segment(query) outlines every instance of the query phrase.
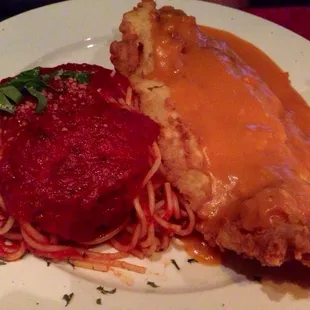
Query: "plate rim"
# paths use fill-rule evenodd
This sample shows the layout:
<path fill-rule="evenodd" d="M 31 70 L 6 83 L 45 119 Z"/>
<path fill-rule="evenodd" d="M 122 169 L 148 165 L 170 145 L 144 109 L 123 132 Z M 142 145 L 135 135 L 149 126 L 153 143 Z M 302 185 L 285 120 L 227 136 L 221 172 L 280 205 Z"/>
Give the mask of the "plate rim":
<path fill-rule="evenodd" d="M 75 5 L 74 3 L 88 3 L 89 6 L 93 2 L 100 2 L 100 0 L 87 0 L 89 1 L 81 0 L 71 0 L 48 5 L 25 12 L 17 15 L 5 20 L 0 23 L 0 35 L 1 33 L 1 28 L 10 26 L 10 24 L 19 23 L 20 18 L 31 18 L 33 14 L 46 14 L 51 8 L 54 9 L 54 7 L 66 7 L 68 8 Z M 204 6 L 204 10 L 208 7 L 217 7 L 221 11 L 220 7 L 224 10 L 234 11 L 234 14 L 248 15 L 250 19 L 255 19 L 273 28 L 275 27 L 283 32 L 287 33 L 287 35 L 295 37 L 299 40 L 302 40 L 303 42 L 308 44 L 310 51 L 310 42 L 306 39 L 292 31 L 281 26 L 275 23 L 254 15 L 248 12 L 240 11 L 236 9 L 225 7 L 217 4 L 204 2 L 200 2 L 200 6 Z M 197 3 L 197 0 L 175 0 L 173 1 L 164 1 L 168 3 L 167 4 L 175 2 L 183 3 L 187 2 L 193 2 Z M 187 293 L 186 296 L 193 296 L 189 298 L 198 298 L 199 293 L 195 292 L 193 293 Z M 130 294 L 139 296 L 143 293 L 131 292 Z M 160 294 L 150 294 L 153 296 L 163 296 Z M 251 286 L 257 286 L 257 284 L 248 284 Z M 111 309 L 114 309 L 112 304 Z M 126 0 L 122 1 L 126 3 Z M 108 1 L 113 2 L 113 0 Z M 47 272 L 52 272 L 48 270 Z M 202 298 L 198 300 L 203 300 Z"/>

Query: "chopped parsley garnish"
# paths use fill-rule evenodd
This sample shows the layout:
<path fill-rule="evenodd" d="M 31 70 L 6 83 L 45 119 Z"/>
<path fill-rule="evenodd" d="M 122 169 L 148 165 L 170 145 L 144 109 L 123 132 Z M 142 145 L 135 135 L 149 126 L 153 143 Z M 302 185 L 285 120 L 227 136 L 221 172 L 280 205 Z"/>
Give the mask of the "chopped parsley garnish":
<path fill-rule="evenodd" d="M 10 85 L 1 87 L 1 93 L 7 97 L 9 99 L 17 103 L 20 102 L 20 101 L 22 98 L 23 97 L 19 90 L 13 86 L 8 86 Z"/>
<path fill-rule="evenodd" d="M 57 70 L 47 74 L 40 74 L 40 67 L 37 67 L 30 70 L 24 71 L 19 74 L 15 77 L 1 85 L 0 86 L 0 110 L 5 111 L 9 113 L 14 114 L 17 106 L 23 98 L 25 94 L 31 95 L 37 99 L 36 113 L 42 113 L 45 108 L 47 104 L 47 99 L 42 93 L 42 89 L 52 89 L 55 91 L 63 91 L 61 90 L 57 90 L 52 87 L 48 84 L 48 81 L 56 76 L 59 76 L 63 78 L 75 78 L 78 83 L 87 83 L 89 80 L 89 72 L 72 71 L 64 70 Z"/>
<path fill-rule="evenodd" d="M 0 89 L 0 109 L 9 113 L 13 114 L 15 112 L 15 108 L 10 102 L 7 98 L 1 91 Z"/>
<path fill-rule="evenodd" d="M 32 87 L 27 87 L 26 89 L 31 95 L 37 99 L 36 112 L 37 113 L 42 113 L 45 108 L 47 104 L 47 98 L 39 91 Z"/>
<path fill-rule="evenodd" d="M 148 281 L 147 280 L 147 285 L 148 285 L 154 288 L 158 288 L 159 286 L 154 283 L 155 282 Z"/>
<path fill-rule="evenodd" d="M 89 81 L 88 76 L 89 73 L 87 72 L 68 71 L 61 70 L 60 73 L 61 73 L 60 75 L 64 78 L 72 78 L 76 79 L 78 83 L 87 83 Z"/>
<path fill-rule="evenodd" d="M 193 263 L 197 263 L 199 262 L 195 259 L 188 259 L 187 262 L 191 264 Z"/>
<path fill-rule="evenodd" d="M 98 298 L 96 301 L 96 304 L 101 305 L 102 304 L 101 299 L 102 298 Z"/>
<path fill-rule="evenodd" d="M 6 265 L 6 263 L 2 261 L 0 261 L 0 266 Z"/>
<path fill-rule="evenodd" d="M 65 294 L 62 299 L 66 301 L 66 305 L 65 306 L 67 307 L 71 301 L 74 295 L 74 293 L 70 293 L 72 294 L 67 295 L 69 294 Z"/>
<path fill-rule="evenodd" d="M 262 277 L 260 276 L 253 276 L 253 280 L 257 282 L 261 282 L 262 281 Z"/>
<path fill-rule="evenodd" d="M 171 263 L 174 265 L 177 270 L 180 270 L 180 268 L 174 259 L 171 259 Z"/>
<path fill-rule="evenodd" d="M 98 289 L 97 290 L 101 292 L 101 293 L 105 295 L 110 294 L 115 294 L 116 292 L 116 288 L 115 288 L 111 290 L 106 290 L 104 287 L 100 286 L 96 288 Z"/>
<path fill-rule="evenodd" d="M 68 264 L 70 264 L 73 268 L 74 270 L 75 268 L 75 266 L 73 262 L 71 262 L 68 258 Z"/>

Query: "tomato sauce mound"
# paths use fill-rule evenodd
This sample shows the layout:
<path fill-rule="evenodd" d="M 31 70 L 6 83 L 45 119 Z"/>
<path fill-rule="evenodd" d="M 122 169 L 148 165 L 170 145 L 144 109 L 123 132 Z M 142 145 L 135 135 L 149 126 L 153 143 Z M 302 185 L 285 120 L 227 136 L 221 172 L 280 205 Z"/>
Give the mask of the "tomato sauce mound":
<path fill-rule="evenodd" d="M 140 190 L 142 181 L 150 168 L 149 161 L 149 148 L 159 135 L 159 126 L 146 116 L 120 107 L 115 101 L 121 98 L 125 100 L 128 83 L 127 79 L 118 74 L 112 75 L 112 71 L 98 66 L 83 64 L 67 64 L 52 68 L 42 68 L 40 73 L 48 73 L 59 69 L 90 72 L 88 84 L 82 84 L 73 79 L 55 77 L 51 82 L 54 89 L 45 90 L 44 94 L 48 99 L 48 105 L 42 114 L 35 114 L 35 98 L 25 97 L 13 117 L 3 112 L 0 116 L 2 154 L 0 162 L 0 192 L 9 214 L 18 220 L 30 222 L 46 232 L 54 234 L 62 239 L 79 242 L 91 240 L 103 232 L 121 225 L 130 215 L 133 206 L 132 201 Z"/>

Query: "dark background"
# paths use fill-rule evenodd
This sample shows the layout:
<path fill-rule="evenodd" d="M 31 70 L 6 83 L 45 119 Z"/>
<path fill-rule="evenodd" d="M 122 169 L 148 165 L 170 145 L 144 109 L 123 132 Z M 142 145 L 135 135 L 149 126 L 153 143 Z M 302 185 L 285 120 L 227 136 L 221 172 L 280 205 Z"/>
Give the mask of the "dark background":
<path fill-rule="evenodd" d="M 0 0 L 0 20 L 10 17 L 28 10 L 45 5 L 49 4 L 64 1 L 62 0 Z M 293 6 L 310 5 L 310 0 L 249 0 L 249 7 L 272 7 L 289 6 Z"/>
<path fill-rule="evenodd" d="M 0 20 L 16 15 L 25 11 L 45 5 L 46 5 L 54 3 L 60 2 L 63 0 L 0 0 Z"/>
<path fill-rule="evenodd" d="M 310 0 L 251 0 L 253 1 L 250 0 L 250 6 L 253 7 L 272 7 L 291 6 L 297 6 L 310 5 Z"/>

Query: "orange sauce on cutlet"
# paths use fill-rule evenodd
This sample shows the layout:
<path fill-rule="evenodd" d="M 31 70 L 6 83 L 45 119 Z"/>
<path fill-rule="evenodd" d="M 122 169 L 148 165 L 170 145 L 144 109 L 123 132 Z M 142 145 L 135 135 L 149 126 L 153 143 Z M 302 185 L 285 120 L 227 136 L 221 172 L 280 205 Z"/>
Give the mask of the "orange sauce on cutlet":
<path fill-rule="evenodd" d="M 154 71 L 147 77 L 164 82 L 170 89 L 170 102 L 183 121 L 197 138 L 204 157 L 204 171 L 212 179 L 212 201 L 208 202 L 209 206 L 199 213 L 200 218 L 214 218 L 233 217 L 241 202 L 251 197 L 264 188 L 271 188 L 269 192 L 264 193 L 251 202 L 251 206 L 244 209 L 247 229 L 266 228 L 273 224 L 274 220 L 285 220 L 286 216 L 281 209 L 287 198 L 286 194 L 297 197 L 296 206 L 305 218 L 310 218 L 309 198 L 310 164 L 310 110 L 305 101 L 292 87 L 287 73 L 283 72 L 268 56 L 251 44 L 228 32 L 197 25 L 195 19 L 169 7 L 165 7 L 159 10 L 159 17 L 155 19 L 152 27 L 154 42 L 153 48 L 154 58 Z M 258 210 L 256 216 L 249 214 L 250 209 Z"/>

